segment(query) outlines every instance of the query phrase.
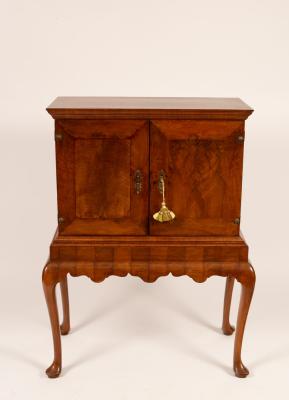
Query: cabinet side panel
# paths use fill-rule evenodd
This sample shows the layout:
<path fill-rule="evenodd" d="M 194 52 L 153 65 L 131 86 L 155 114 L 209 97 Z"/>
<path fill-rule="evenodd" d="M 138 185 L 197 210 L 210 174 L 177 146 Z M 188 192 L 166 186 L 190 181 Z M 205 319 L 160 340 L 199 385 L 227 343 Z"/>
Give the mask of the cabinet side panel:
<path fill-rule="evenodd" d="M 75 216 L 75 199 L 74 186 L 75 176 L 74 172 L 75 166 L 74 152 L 75 148 L 75 144 L 72 137 L 64 132 L 57 120 L 55 126 L 55 135 L 61 139 L 55 140 L 56 152 L 57 187 L 58 212 L 59 224 L 59 233 L 63 232 L 68 225 L 72 222 Z"/>

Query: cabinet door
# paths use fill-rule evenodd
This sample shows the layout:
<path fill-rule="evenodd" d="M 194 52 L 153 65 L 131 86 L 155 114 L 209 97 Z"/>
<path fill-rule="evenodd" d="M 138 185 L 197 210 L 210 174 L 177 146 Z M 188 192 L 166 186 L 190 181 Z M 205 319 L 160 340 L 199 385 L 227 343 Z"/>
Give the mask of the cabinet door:
<path fill-rule="evenodd" d="M 244 122 L 240 121 L 164 120 L 153 120 L 150 127 L 150 182 L 151 186 L 150 201 L 150 233 L 154 235 L 238 235 L 239 229 L 242 172 Z M 165 193 L 167 207 L 177 215 L 173 221 L 161 223 L 153 219 L 152 215 L 160 209 L 161 197 L 158 186 L 159 173 L 164 170 Z"/>
<path fill-rule="evenodd" d="M 66 235 L 143 235 L 147 233 L 148 198 L 148 122 L 140 120 L 56 120 L 57 187 L 58 193 L 59 233 Z"/>

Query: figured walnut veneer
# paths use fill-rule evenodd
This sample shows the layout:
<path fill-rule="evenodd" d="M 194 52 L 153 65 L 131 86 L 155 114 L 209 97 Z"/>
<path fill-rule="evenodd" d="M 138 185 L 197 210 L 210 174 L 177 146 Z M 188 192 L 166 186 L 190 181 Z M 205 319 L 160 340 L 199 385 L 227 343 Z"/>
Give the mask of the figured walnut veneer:
<path fill-rule="evenodd" d="M 43 286 L 50 317 L 54 346 L 54 361 L 46 372 L 49 377 L 58 377 L 61 371 L 61 345 L 60 334 L 65 335 L 70 329 L 67 275 L 76 276 L 85 275 L 95 282 L 100 282 L 112 275 L 123 277 L 129 274 L 150 283 L 170 273 L 174 276 L 186 275 L 197 282 L 203 282 L 212 275 L 227 277 L 225 293 L 222 330 L 227 336 L 235 331 L 229 320 L 230 309 L 234 280 L 238 281 L 242 287 L 236 332 L 234 354 L 234 368 L 236 376 L 244 377 L 249 373 L 241 359 L 242 340 L 247 316 L 255 284 L 255 273 L 248 260 L 248 247 L 239 231 L 244 135 L 244 122 L 253 110 L 239 99 L 165 98 L 57 98 L 47 109 L 55 120 L 58 210 L 58 228 L 50 248 L 50 255 L 43 272 Z M 175 220 L 167 223 L 160 223 L 151 217 L 160 208 L 159 178 L 161 170 L 164 174 L 167 204 L 176 214 Z M 55 289 L 56 283 L 60 283 L 63 308 L 63 323 L 59 323 Z M 136 190 L 135 181 L 136 173 L 140 176 L 141 190 Z"/>

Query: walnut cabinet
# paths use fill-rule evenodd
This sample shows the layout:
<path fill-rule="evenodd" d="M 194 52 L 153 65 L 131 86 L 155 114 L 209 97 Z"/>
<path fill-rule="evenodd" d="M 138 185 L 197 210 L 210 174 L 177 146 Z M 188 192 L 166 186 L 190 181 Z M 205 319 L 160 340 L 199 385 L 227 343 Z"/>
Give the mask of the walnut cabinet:
<path fill-rule="evenodd" d="M 253 110 L 239 99 L 219 98 L 144 98 L 58 97 L 47 109 L 56 122 L 54 132 L 56 151 L 58 226 L 50 248 L 49 259 L 43 270 L 43 285 L 50 317 L 54 346 L 54 360 L 46 372 L 49 377 L 57 377 L 61 371 L 61 343 L 60 334 L 67 334 L 70 330 L 67 274 L 74 276 L 86 275 L 97 283 L 111 275 L 124 276 L 128 274 L 142 278 L 145 282 L 152 282 L 161 276 L 171 273 L 175 276 L 186 275 L 201 283 L 213 274 L 227 277 L 224 302 L 223 329 L 224 334 L 232 334 L 234 329 L 229 322 L 230 304 L 235 279 L 241 283 L 242 291 L 236 331 L 234 355 L 234 369 L 237 377 L 244 377 L 249 373 L 241 360 L 241 347 L 246 319 L 255 284 L 255 273 L 248 260 L 248 247 L 240 233 L 243 152 L 245 136 L 245 121 Z M 63 321 L 60 325 L 55 295 L 56 283 L 60 283 L 64 315 Z"/>

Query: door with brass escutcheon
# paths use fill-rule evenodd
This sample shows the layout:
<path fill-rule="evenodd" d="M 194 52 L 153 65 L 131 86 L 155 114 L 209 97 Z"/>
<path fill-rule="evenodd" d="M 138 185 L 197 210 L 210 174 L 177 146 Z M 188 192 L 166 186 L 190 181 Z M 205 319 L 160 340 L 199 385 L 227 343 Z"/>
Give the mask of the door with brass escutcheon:
<path fill-rule="evenodd" d="M 150 126 L 150 233 L 154 235 L 239 235 L 239 229 L 243 152 L 244 121 L 228 121 L 152 120 Z M 160 188 L 160 180 L 165 184 L 166 207 L 172 212 L 174 217 L 166 223 L 162 223 L 152 216 L 160 207 L 162 196 Z"/>
<path fill-rule="evenodd" d="M 109 235 L 113 234 L 134 235 L 143 235 L 147 233 L 148 198 L 148 167 L 149 151 L 148 146 L 149 126 L 146 120 L 56 120 L 56 148 L 59 230 L 62 235 Z"/>

